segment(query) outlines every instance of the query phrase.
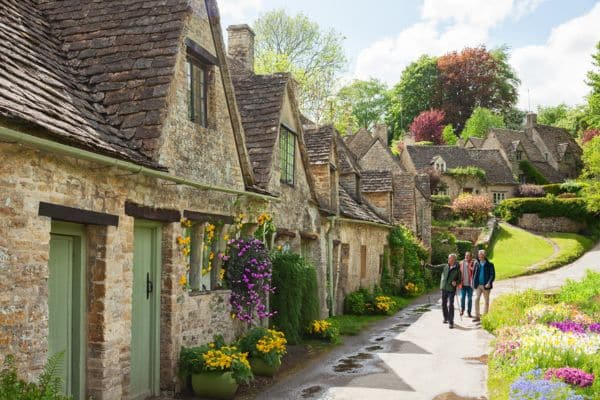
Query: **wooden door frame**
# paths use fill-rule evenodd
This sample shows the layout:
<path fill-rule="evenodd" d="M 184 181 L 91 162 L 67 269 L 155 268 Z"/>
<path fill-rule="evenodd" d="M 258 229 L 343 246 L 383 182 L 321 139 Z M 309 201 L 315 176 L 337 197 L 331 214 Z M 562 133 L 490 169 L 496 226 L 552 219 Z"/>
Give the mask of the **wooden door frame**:
<path fill-rule="evenodd" d="M 162 253 L 161 249 L 162 241 L 162 230 L 163 224 L 159 222 L 140 219 L 135 219 L 134 224 L 134 236 L 135 234 L 135 228 L 139 227 L 144 228 L 149 228 L 153 230 L 152 238 L 154 249 L 152 256 L 151 275 L 151 279 L 153 283 L 153 300 L 151 304 L 151 323 L 152 327 L 151 336 L 152 351 L 151 370 L 151 385 L 152 395 L 156 396 L 160 394 L 160 333 L 161 317 L 160 313 L 161 305 L 161 282 L 162 260 Z"/>
<path fill-rule="evenodd" d="M 52 235 L 67 236 L 76 238 L 78 243 L 73 248 L 74 253 L 73 258 L 74 264 L 72 269 L 79 268 L 79 275 L 77 278 L 73 277 L 72 284 L 76 278 L 81 289 L 77 298 L 78 304 L 78 311 L 72 310 L 72 318 L 78 319 L 73 325 L 74 333 L 77 333 L 78 344 L 74 341 L 72 349 L 73 353 L 77 352 L 79 356 L 77 360 L 78 365 L 72 368 L 78 368 L 78 388 L 79 393 L 71 393 L 81 399 L 86 399 L 87 343 L 87 283 L 86 241 L 87 239 L 85 226 L 81 224 L 57 221 L 52 220 L 50 234 Z"/>

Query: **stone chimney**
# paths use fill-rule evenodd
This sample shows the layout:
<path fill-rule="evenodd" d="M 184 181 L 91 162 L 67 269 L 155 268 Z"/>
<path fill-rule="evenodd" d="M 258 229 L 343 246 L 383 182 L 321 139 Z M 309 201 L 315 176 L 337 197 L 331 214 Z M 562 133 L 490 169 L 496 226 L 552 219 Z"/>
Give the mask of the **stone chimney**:
<path fill-rule="evenodd" d="M 526 119 L 525 128 L 528 129 L 532 129 L 537 123 L 537 114 L 535 113 L 529 113 L 526 115 Z"/>
<path fill-rule="evenodd" d="M 388 131 L 387 126 L 388 125 L 384 124 L 379 123 L 381 124 L 376 124 L 373 129 L 373 136 L 377 138 L 380 138 L 385 145 L 388 145 Z"/>
<path fill-rule="evenodd" d="M 254 44 L 255 32 L 246 24 L 239 25 L 232 25 L 227 28 L 228 34 L 228 55 L 239 62 L 249 71 L 254 72 Z"/>

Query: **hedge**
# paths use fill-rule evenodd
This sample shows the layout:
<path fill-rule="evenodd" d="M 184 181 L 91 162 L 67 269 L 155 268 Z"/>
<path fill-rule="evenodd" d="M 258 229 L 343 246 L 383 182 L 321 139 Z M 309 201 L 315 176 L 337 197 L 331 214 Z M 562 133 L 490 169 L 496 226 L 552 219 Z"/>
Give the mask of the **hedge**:
<path fill-rule="evenodd" d="M 542 186 L 546 194 L 551 194 L 556 196 L 562 193 L 561 185 L 560 183 L 556 183 L 554 184 L 547 184 Z"/>
<path fill-rule="evenodd" d="M 586 204 L 584 199 L 578 198 L 565 198 L 565 199 L 549 197 L 543 198 L 512 198 L 502 201 L 496 208 L 496 214 L 509 223 L 516 223 L 519 217 L 527 213 L 538 214 L 540 218 L 551 217 L 567 217 L 573 220 L 581 222 L 589 221 L 593 217 L 586 209 Z"/>
<path fill-rule="evenodd" d="M 457 253 L 460 260 L 461 259 L 462 259 L 467 251 L 472 253 L 474 247 L 471 241 L 467 240 L 456 240 Z"/>

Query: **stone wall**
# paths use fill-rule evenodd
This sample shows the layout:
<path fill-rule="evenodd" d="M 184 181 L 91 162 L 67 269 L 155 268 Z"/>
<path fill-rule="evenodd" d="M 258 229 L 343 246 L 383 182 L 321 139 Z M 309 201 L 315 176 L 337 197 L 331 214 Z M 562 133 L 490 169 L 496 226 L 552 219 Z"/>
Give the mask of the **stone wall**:
<path fill-rule="evenodd" d="M 392 194 L 389 192 L 379 192 L 367 193 L 363 192 L 362 194 L 364 197 L 374 208 L 380 216 L 384 217 L 384 219 L 389 221 L 392 213 Z"/>
<path fill-rule="evenodd" d="M 521 228 L 534 231 L 549 232 L 572 232 L 576 233 L 581 231 L 586 228 L 586 224 L 584 223 L 572 220 L 566 217 L 550 217 L 544 218 L 540 217 L 536 214 L 525 214 L 518 219 L 517 225 Z"/>
<path fill-rule="evenodd" d="M 438 233 L 441 231 L 447 231 L 455 235 L 457 239 L 462 240 L 466 240 L 471 242 L 475 244 L 480 236 L 484 228 L 468 227 L 459 227 L 441 228 L 437 228 L 432 228 L 433 233 Z"/>

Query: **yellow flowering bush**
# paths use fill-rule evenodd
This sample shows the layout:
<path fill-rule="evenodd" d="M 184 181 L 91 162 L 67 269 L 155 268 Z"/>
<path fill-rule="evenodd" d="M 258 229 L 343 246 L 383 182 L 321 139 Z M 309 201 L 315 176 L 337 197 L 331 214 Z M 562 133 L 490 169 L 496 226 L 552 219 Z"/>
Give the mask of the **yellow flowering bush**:
<path fill-rule="evenodd" d="M 325 320 L 314 320 L 309 324 L 308 331 L 309 336 L 314 337 L 320 339 L 324 339 L 332 343 L 340 343 L 340 338 L 339 329 L 333 324 L 329 321 Z"/>
<path fill-rule="evenodd" d="M 180 355 L 180 369 L 183 374 L 197 374 L 205 372 L 231 372 L 233 377 L 238 383 L 250 381 L 253 377 L 250 365 L 248 361 L 248 353 L 240 351 L 236 346 L 226 344 L 221 336 L 215 336 L 214 342 L 197 347 L 189 348 L 182 348 Z"/>
<path fill-rule="evenodd" d="M 412 282 L 408 282 L 404 287 L 404 288 L 406 292 L 409 296 L 415 296 L 419 295 L 422 291 L 422 288 Z"/>
<path fill-rule="evenodd" d="M 287 341 L 283 332 L 271 329 L 257 327 L 250 330 L 245 337 L 240 340 L 240 347 L 243 351 L 248 353 L 250 357 L 255 357 L 264 360 L 268 365 L 272 366 L 279 362 L 280 358 L 286 353 L 287 347 Z"/>
<path fill-rule="evenodd" d="M 387 296 L 377 296 L 376 298 L 375 296 L 375 301 L 374 308 L 377 313 L 386 314 L 390 312 L 396 304 L 396 302 L 389 297 Z"/>

